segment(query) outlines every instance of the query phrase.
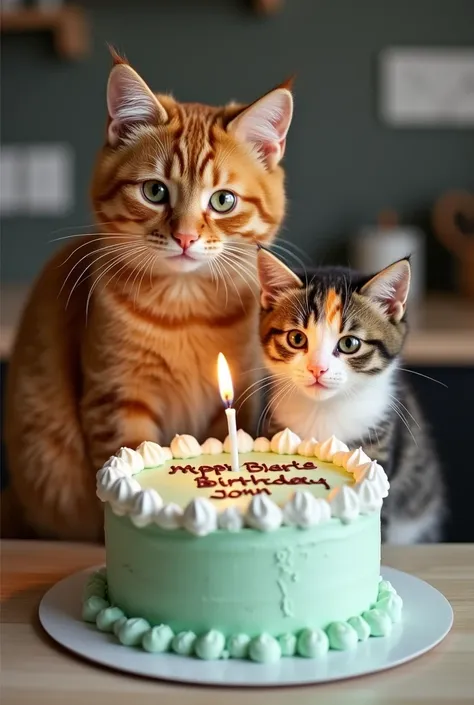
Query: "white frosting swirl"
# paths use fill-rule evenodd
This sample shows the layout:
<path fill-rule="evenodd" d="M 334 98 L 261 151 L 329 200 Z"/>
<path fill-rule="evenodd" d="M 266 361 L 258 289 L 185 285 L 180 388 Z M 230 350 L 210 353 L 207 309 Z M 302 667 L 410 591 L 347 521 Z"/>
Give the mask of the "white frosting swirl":
<path fill-rule="evenodd" d="M 170 447 L 162 447 L 162 449 L 165 459 L 165 461 L 173 459 L 173 454 Z"/>
<path fill-rule="evenodd" d="M 361 514 L 366 514 L 377 511 L 381 508 L 383 502 L 382 497 L 376 483 L 364 478 L 360 483 L 356 483 L 354 490 L 357 494 L 359 499 L 360 511 Z"/>
<path fill-rule="evenodd" d="M 238 453 L 247 453 L 252 451 L 254 446 L 254 441 L 252 437 L 242 429 L 237 430 L 237 437 Z M 224 443 L 224 451 L 229 454 L 231 450 L 230 440 L 230 436 L 226 436 Z"/>
<path fill-rule="evenodd" d="M 310 493 L 306 491 L 296 491 L 291 499 L 285 505 L 283 509 L 283 520 L 286 525 L 293 526 L 297 526 L 301 528 L 307 528 L 329 520 L 331 516 L 331 508 L 326 500 L 316 498 Z"/>
<path fill-rule="evenodd" d="M 223 453 L 223 445 L 221 441 L 215 438 L 208 438 L 201 446 L 201 454 L 217 455 Z"/>
<path fill-rule="evenodd" d="M 347 445 L 340 441 L 333 435 L 324 441 L 320 442 L 316 444 L 314 450 L 314 454 L 319 460 L 324 461 L 331 461 L 336 453 L 342 451 L 348 451 Z"/>
<path fill-rule="evenodd" d="M 155 521 L 159 512 L 163 505 L 163 501 L 160 495 L 153 489 L 147 488 L 138 493 L 135 497 L 130 512 L 130 517 L 135 526 L 141 528 Z"/>
<path fill-rule="evenodd" d="M 307 457 L 313 457 L 316 444 L 317 444 L 317 440 L 313 437 L 314 438 L 302 440 L 297 450 L 298 454 Z"/>
<path fill-rule="evenodd" d="M 271 450 L 277 454 L 293 454 L 297 453 L 301 440 L 299 436 L 298 436 L 287 428 L 286 429 L 275 434 L 271 440 Z"/>
<path fill-rule="evenodd" d="M 258 437 L 254 442 L 254 452 L 265 453 L 270 452 L 271 448 L 270 440 L 265 437 Z"/>
<path fill-rule="evenodd" d="M 118 515 L 121 516 L 128 512 L 132 505 L 136 494 L 142 489 L 138 482 L 132 477 L 121 477 L 110 486 L 108 494 L 108 499 L 112 507 L 113 512 Z"/>
<path fill-rule="evenodd" d="M 113 468 L 119 471 L 122 476 L 130 476 L 132 473 L 130 465 L 122 458 L 112 455 L 105 463 L 102 469 L 109 468 Z"/>
<path fill-rule="evenodd" d="M 344 523 L 348 523 L 356 519 L 359 514 L 359 501 L 358 496 L 352 488 L 346 485 L 335 488 L 329 495 L 328 499 L 330 503 L 331 512 L 332 516 L 338 518 Z"/>
<path fill-rule="evenodd" d="M 186 530 L 197 536 L 204 536 L 216 530 L 217 528 L 217 513 L 213 504 L 206 498 L 199 497 L 190 501 L 185 510 L 183 516 L 183 525 Z"/>
<path fill-rule="evenodd" d="M 375 460 L 358 467 L 354 472 L 354 477 L 358 483 L 366 479 L 371 482 L 376 486 L 379 493 L 382 498 L 387 497 L 390 486 L 388 478 L 383 468 Z"/>
<path fill-rule="evenodd" d="M 230 506 L 220 513 L 218 519 L 218 524 L 221 529 L 233 532 L 239 531 L 243 526 L 243 516 L 238 508 L 234 506 Z"/>
<path fill-rule="evenodd" d="M 162 447 L 157 443 L 150 441 L 145 441 L 140 444 L 136 450 L 143 458 L 145 468 L 150 468 L 157 467 L 165 463 L 166 457 Z"/>
<path fill-rule="evenodd" d="M 194 457 L 201 455 L 201 447 L 197 440 L 193 436 L 185 434 L 181 435 L 177 434 L 171 442 L 170 448 L 174 458 L 180 458 L 184 459 Z"/>
<path fill-rule="evenodd" d="M 116 480 L 126 476 L 114 467 L 102 467 L 97 474 L 97 481 L 96 494 L 103 502 L 108 501 L 110 496 L 110 489 Z"/>
<path fill-rule="evenodd" d="M 177 529 L 182 525 L 183 511 L 177 504 L 170 503 L 163 506 L 158 513 L 155 519 L 155 523 L 162 528 L 169 530 Z"/>
<path fill-rule="evenodd" d="M 121 447 L 117 453 L 116 452 L 116 457 L 120 458 L 129 466 L 130 470 L 130 474 L 134 475 L 140 472 L 144 469 L 144 462 L 142 456 L 136 451 L 130 448 L 126 447 Z"/>
<path fill-rule="evenodd" d="M 255 529 L 266 531 L 275 530 L 282 524 L 282 510 L 270 499 L 264 493 L 253 497 L 248 507 L 247 512 L 245 517 L 247 525 Z"/>
<path fill-rule="evenodd" d="M 351 451 L 339 451 L 334 454 L 331 462 L 336 466 L 339 467 L 345 467 L 345 463 L 347 458 L 351 453 Z"/>
<path fill-rule="evenodd" d="M 363 448 L 359 447 L 348 454 L 345 460 L 344 468 L 349 472 L 353 473 L 356 468 L 367 463 L 371 461 L 371 460 L 362 449 Z"/>

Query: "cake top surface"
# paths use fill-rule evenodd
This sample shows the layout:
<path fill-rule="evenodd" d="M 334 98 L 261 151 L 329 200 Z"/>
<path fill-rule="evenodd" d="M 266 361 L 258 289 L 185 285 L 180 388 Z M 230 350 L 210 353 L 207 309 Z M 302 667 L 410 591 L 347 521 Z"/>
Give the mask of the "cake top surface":
<path fill-rule="evenodd" d="M 277 529 L 283 524 L 305 528 L 334 519 L 348 524 L 360 515 L 380 510 L 384 497 L 388 495 L 389 484 L 383 468 L 368 457 L 361 448 L 351 450 L 334 436 L 322 442 L 312 439 L 302 440 L 288 428 L 269 439 L 263 438 L 254 439 L 242 430 L 237 431 L 239 470 L 232 470 L 229 439 L 223 443 L 210 437 L 201 445 L 190 435 L 176 435 L 168 449 L 146 440 L 136 449 L 122 448 L 104 464 L 97 474 L 97 494 L 102 501 L 109 503 L 116 514 L 127 514 L 138 528 L 155 524 L 165 529 L 185 529 L 199 537 L 219 529 L 233 531 L 249 528 L 265 531 Z"/>

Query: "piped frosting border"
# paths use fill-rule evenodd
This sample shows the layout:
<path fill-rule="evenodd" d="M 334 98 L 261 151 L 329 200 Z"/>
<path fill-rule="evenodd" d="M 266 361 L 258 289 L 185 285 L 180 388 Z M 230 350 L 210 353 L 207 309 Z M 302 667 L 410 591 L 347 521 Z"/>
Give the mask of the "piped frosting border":
<path fill-rule="evenodd" d="M 148 652 L 154 653 L 173 652 L 179 655 L 196 657 L 205 660 L 212 660 L 232 658 L 247 659 L 263 663 L 275 662 L 284 657 L 299 656 L 307 658 L 321 658 L 330 650 L 346 651 L 355 648 L 357 644 L 371 637 L 389 636 L 394 625 L 401 620 L 403 601 L 390 583 L 380 578 L 376 601 L 361 614 L 351 617 L 345 621 L 331 622 L 324 630 L 305 628 L 296 633 L 288 632 L 275 636 L 265 633 L 252 637 L 242 632 L 226 638 L 220 630 L 213 629 L 198 635 L 191 631 L 174 632 L 168 624 L 153 626 L 146 620 L 138 617 L 127 617 L 120 608 L 109 602 L 106 568 L 102 568 L 89 576 L 84 589 L 82 608 L 82 620 L 94 624 L 102 632 L 113 633 L 122 645 L 139 647 Z"/>
<path fill-rule="evenodd" d="M 155 489 L 142 489 L 134 476 L 147 468 L 161 467 L 167 460 L 199 457 L 202 453 L 218 455 L 229 451 L 228 438 L 223 443 L 211 437 L 201 444 L 191 435 L 176 435 L 168 448 L 146 440 L 136 449 L 123 447 L 114 455 L 110 457 L 96 475 L 96 493 L 102 502 L 109 503 L 114 513 L 120 516 L 127 515 L 136 527 L 141 528 L 154 524 L 166 530 L 183 529 L 196 536 L 204 536 L 217 530 L 235 532 L 247 528 L 263 531 L 273 531 L 282 526 L 291 526 L 304 529 L 335 519 L 345 524 L 356 520 L 359 516 L 379 511 L 390 487 L 387 476 L 381 465 L 369 458 L 361 448 L 351 450 L 334 436 L 320 442 L 313 438 L 303 440 L 288 429 L 278 432 L 270 440 L 262 437 L 255 439 L 241 429 L 237 432 L 239 453 L 272 451 L 283 456 L 297 454 L 332 463 L 353 475 L 356 484 L 336 488 L 329 493 L 327 500 L 315 498 L 310 492 L 297 490 L 281 506 L 265 495 L 256 495 L 250 499 L 244 512 L 233 506 L 220 511 L 206 497 L 195 497 L 184 508 L 172 503 L 165 504 Z"/>

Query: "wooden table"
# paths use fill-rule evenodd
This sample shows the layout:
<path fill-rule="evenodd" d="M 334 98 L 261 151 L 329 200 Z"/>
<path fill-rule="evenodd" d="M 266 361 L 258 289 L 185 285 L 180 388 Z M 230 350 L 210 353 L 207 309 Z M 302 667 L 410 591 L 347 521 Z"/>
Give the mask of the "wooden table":
<path fill-rule="evenodd" d="M 1 677 L 1 705 L 141 705 L 145 703 L 156 705 L 239 705 L 243 703 L 254 705 L 312 705 L 317 702 L 323 705 L 455 705 L 474 702 L 474 545 L 452 545 L 405 547 L 387 547 L 384 551 L 383 563 L 404 570 L 425 579 L 444 593 L 454 607 L 455 617 L 453 630 L 435 650 L 406 665 L 381 673 L 328 685 L 278 689 L 251 690 L 177 686 L 163 682 L 137 678 L 106 670 L 84 661 L 59 647 L 42 631 L 37 615 L 39 601 L 49 587 L 68 574 L 102 561 L 104 556 L 103 548 L 79 544 L 5 541 L 1 544 L 2 579 Z"/>

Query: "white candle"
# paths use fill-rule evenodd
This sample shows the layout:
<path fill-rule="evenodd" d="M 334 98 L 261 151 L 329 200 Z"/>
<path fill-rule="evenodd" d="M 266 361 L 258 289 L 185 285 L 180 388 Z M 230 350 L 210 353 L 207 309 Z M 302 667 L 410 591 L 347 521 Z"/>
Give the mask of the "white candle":
<path fill-rule="evenodd" d="M 237 431 L 236 420 L 236 412 L 234 408 L 227 408 L 225 411 L 227 418 L 229 435 L 231 455 L 231 467 L 233 471 L 239 472 L 240 468 L 239 464 L 238 447 Z"/>
<path fill-rule="evenodd" d="M 221 353 L 218 354 L 218 363 L 217 367 L 219 388 L 221 397 L 226 407 L 225 411 L 227 419 L 231 456 L 231 467 L 234 472 L 239 472 L 240 468 L 238 454 L 238 445 L 236 419 L 236 412 L 232 405 L 234 392 L 229 368 L 225 356 Z"/>

